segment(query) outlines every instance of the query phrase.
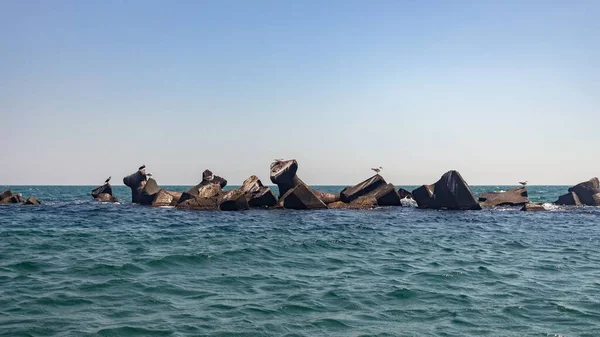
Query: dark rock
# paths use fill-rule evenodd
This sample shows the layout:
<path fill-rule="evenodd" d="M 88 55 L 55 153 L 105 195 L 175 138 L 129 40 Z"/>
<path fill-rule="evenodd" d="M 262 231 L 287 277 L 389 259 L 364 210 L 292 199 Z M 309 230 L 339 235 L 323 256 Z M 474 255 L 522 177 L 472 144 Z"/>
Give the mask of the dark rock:
<path fill-rule="evenodd" d="M 386 184 L 380 186 L 376 189 L 363 196 L 366 197 L 371 197 L 376 200 L 376 205 L 383 206 L 401 206 L 401 199 L 393 184 Z M 359 197 L 356 201 L 361 198 Z"/>
<path fill-rule="evenodd" d="M 370 178 L 354 186 L 343 189 L 340 195 L 340 200 L 346 203 L 349 203 L 361 196 L 365 195 L 378 188 L 387 184 L 385 180 L 378 173 Z"/>
<path fill-rule="evenodd" d="M 227 184 L 227 180 L 219 176 L 215 175 L 208 169 L 203 172 L 202 177 L 202 181 L 199 185 L 213 184 L 217 184 L 222 188 L 224 188 Z"/>
<path fill-rule="evenodd" d="M 96 201 L 103 202 L 109 202 L 114 203 L 118 202 L 117 198 L 107 193 L 100 193 L 95 199 Z"/>
<path fill-rule="evenodd" d="M 250 207 L 269 207 L 273 206 L 278 202 L 274 194 L 269 187 L 264 186 L 258 177 L 253 175 L 246 179 L 243 183 L 241 189 L 246 195 L 247 200 Z"/>
<path fill-rule="evenodd" d="M 577 196 L 582 204 L 590 206 L 600 206 L 600 180 L 596 177 L 584 182 L 578 184 L 573 187 L 569 188 L 568 192 L 574 192 Z"/>
<path fill-rule="evenodd" d="M 138 200 L 141 205 L 152 205 L 154 199 L 156 194 L 161 190 L 157 183 L 155 179 L 151 178 L 146 181 L 146 183 L 142 189 Z"/>
<path fill-rule="evenodd" d="M 481 207 L 511 206 L 522 206 L 529 202 L 528 193 L 526 187 L 521 187 L 521 188 L 509 190 L 504 192 L 492 192 L 482 193 L 478 196 Z"/>
<path fill-rule="evenodd" d="M 398 192 L 400 199 L 406 199 L 404 198 L 413 199 L 412 194 L 408 191 L 402 188 L 400 188 L 399 187 Z"/>
<path fill-rule="evenodd" d="M 340 194 L 334 194 L 318 190 L 313 190 L 313 192 L 323 203 L 327 204 L 335 202 L 340 201 Z"/>
<path fill-rule="evenodd" d="M 289 190 L 279 199 L 278 206 L 288 209 L 313 209 L 328 208 L 313 192 L 310 188 L 304 184 L 300 184 Z"/>
<path fill-rule="evenodd" d="M 278 186 L 280 198 L 290 190 L 301 182 L 296 175 L 298 167 L 296 160 L 292 160 L 282 161 L 276 161 L 270 165 L 270 180 Z"/>
<path fill-rule="evenodd" d="M 412 192 L 413 198 L 417 203 L 419 208 L 445 209 L 454 210 L 480 210 L 481 206 L 477 202 L 470 188 L 461 176 L 459 172 L 453 170 L 444 174 L 435 184 L 429 185 L 424 185 L 416 189 Z"/>
<path fill-rule="evenodd" d="M 105 183 L 105 184 L 98 187 L 93 190 L 92 190 L 91 194 L 93 198 L 97 198 L 100 194 L 105 193 L 111 195 L 113 195 L 113 193 L 111 185 L 109 183 Z"/>
<path fill-rule="evenodd" d="M 559 197 L 555 204 L 560 205 L 583 206 L 581 205 L 583 205 L 579 199 L 579 198 L 575 192 L 570 192 L 566 194 Z"/>
<path fill-rule="evenodd" d="M 13 194 L 12 191 L 8 190 L 0 194 L 0 204 L 11 204 L 22 203 L 24 202 L 23 198 L 21 194 Z"/>
<path fill-rule="evenodd" d="M 239 189 L 235 189 L 227 192 L 222 196 L 219 207 L 223 211 L 233 211 L 246 210 L 250 208 L 247 200 L 246 195 L 243 191 Z"/>
<path fill-rule="evenodd" d="M 154 196 L 152 203 L 151 202 L 152 207 L 174 206 L 176 203 L 178 199 L 175 199 L 174 195 L 169 192 L 169 191 L 162 189 L 160 189 Z"/>
<path fill-rule="evenodd" d="M 26 199 L 24 203 L 26 205 L 40 205 L 41 203 L 40 201 L 33 197 L 30 197 Z"/>
<path fill-rule="evenodd" d="M 546 211 L 547 209 L 540 203 L 526 203 L 521 209 L 521 211 Z"/>
<path fill-rule="evenodd" d="M 145 168 L 143 168 L 130 175 L 123 178 L 123 182 L 126 186 L 130 187 L 132 194 L 132 203 L 139 203 L 144 186 L 145 188 L 147 178 L 146 175 Z"/>
<path fill-rule="evenodd" d="M 177 204 L 176 208 L 182 209 L 195 210 L 219 210 L 219 197 L 206 198 L 198 197 L 193 197 L 195 198 L 188 199 L 182 202 Z"/>

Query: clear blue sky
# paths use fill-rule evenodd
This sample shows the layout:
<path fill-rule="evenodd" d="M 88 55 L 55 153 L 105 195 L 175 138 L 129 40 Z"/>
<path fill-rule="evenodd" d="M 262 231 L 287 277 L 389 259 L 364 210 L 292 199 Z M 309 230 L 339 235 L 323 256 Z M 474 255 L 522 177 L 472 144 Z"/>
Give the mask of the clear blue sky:
<path fill-rule="evenodd" d="M 499 184 L 527 180 L 532 184 L 572 184 L 600 174 L 598 125 L 600 121 L 600 1 L 83 1 L 4 1 L 0 2 L 0 154 L 0 184 L 100 184 L 111 174 L 116 182 L 145 163 L 161 184 L 196 184 L 207 167 L 237 184 L 253 173 L 268 182 L 268 166 L 273 158 L 296 158 L 300 163 L 299 176 L 309 184 L 353 184 L 371 175 L 370 166 L 383 166 L 385 179 L 396 184 L 429 184 L 450 168 L 459 170 L 470 184 Z"/>

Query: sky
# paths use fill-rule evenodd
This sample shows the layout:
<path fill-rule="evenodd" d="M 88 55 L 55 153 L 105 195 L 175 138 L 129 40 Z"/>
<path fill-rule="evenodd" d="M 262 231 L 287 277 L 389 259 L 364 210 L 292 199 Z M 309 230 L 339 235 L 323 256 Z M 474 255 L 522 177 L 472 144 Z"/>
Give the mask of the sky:
<path fill-rule="evenodd" d="M 457 169 L 470 184 L 512 184 L 526 179 L 531 184 L 574 184 L 600 174 L 600 135 L 600 1 L 213 1 L 81 1 L 1 0 L 0 5 L 0 169 L 0 185 L 99 185 L 110 175 L 116 184 L 144 163 L 161 185 L 193 185 L 201 180 L 201 173 L 206 167 L 237 185 L 253 173 L 269 184 L 269 165 L 274 158 L 298 159 L 298 176 L 312 185 L 352 185 L 371 176 L 370 167 L 382 166 L 386 181 L 399 185 L 433 184 L 446 170 Z"/>

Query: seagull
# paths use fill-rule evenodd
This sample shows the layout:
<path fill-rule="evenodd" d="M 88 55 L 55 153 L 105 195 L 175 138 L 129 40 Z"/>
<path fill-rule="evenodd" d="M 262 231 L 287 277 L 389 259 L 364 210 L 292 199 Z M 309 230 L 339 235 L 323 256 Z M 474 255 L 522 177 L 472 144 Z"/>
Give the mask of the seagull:
<path fill-rule="evenodd" d="M 529 181 L 522 181 L 524 182 L 519 182 L 519 184 L 523 185 L 521 186 L 526 186 L 528 182 Z"/>
<path fill-rule="evenodd" d="M 140 170 L 145 169 L 146 165 L 145 167 L 145 163 L 144 165 L 140 166 L 138 170 Z"/>
<path fill-rule="evenodd" d="M 111 179 L 111 176 L 110 176 L 105 180 L 105 184 L 108 184 Z"/>
<path fill-rule="evenodd" d="M 375 171 L 378 175 L 379 174 L 383 168 L 383 167 L 380 166 L 380 167 L 371 168 L 371 170 Z"/>
<path fill-rule="evenodd" d="M 145 175 L 149 178 L 152 178 L 153 176 L 153 174 L 152 173 L 148 173 Z"/>

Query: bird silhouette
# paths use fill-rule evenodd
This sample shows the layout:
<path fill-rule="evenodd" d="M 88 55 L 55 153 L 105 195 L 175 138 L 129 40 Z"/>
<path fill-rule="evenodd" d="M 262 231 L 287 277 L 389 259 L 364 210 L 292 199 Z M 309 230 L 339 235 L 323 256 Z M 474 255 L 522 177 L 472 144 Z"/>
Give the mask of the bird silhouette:
<path fill-rule="evenodd" d="M 374 171 L 378 174 L 382 171 L 383 167 L 380 166 L 378 167 L 372 168 L 370 169 Z"/>
<path fill-rule="evenodd" d="M 105 180 L 105 184 L 109 183 L 110 179 L 111 181 L 111 176 L 110 176 Z"/>
<path fill-rule="evenodd" d="M 145 163 L 144 165 L 140 166 L 138 170 L 140 170 L 145 169 L 146 165 L 145 167 Z"/>
<path fill-rule="evenodd" d="M 521 186 L 526 186 L 528 182 L 529 181 L 522 181 L 524 182 L 519 182 L 519 184 L 523 185 Z"/>

